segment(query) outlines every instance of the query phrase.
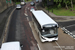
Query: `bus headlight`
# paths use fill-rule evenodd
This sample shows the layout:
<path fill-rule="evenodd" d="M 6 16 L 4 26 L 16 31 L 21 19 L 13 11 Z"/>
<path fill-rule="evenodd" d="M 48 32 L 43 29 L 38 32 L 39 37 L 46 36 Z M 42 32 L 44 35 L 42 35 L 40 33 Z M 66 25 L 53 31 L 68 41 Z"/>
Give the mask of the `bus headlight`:
<path fill-rule="evenodd" d="M 45 32 L 45 30 L 42 30 L 42 32 Z"/>

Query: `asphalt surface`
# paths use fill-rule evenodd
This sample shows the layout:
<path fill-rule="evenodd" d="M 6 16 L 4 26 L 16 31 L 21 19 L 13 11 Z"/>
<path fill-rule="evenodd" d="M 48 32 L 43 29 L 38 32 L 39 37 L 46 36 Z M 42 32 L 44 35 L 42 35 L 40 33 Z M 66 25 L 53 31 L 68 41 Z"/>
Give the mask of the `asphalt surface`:
<path fill-rule="evenodd" d="M 24 6 L 23 5 L 21 9 L 18 9 L 18 10 L 17 9 L 13 12 L 12 17 L 10 22 L 10 25 L 9 25 L 9 32 L 8 32 L 7 42 L 10 42 L 10 41 L 20 41 L 21 44 L 23 44 L 22 50 L 38 50 L 37 43 L 32 33 L 32 31 L 29 25 L 29 21 L 28 18 L 30 18 L 30 16 L 26 16 L 25 13 L 29 13 L 30 14 L 29 11 L 27 12 L 28 8 L 25 8 L 30 5 L 24 5 Z M 27 9 L 25 10 L 25 9 Z M 26 12 L 25 11 L 26 11 Z"/>
<path fill-rule="evenodd" d="M 59 22 L 57 23 L 61 26 L 59 27 L 67 27 L 67 26 L 75 24 L 75 23 L 74 19 L 73 21 L 69 21 L 63 22 Z"/>
<path fill-rule="evenodd" d="M 62 27 L 66 27 L 64 28 L 66 29 L 72 33 L 74 36 L 75 34 L 75 20 L 71 21 L 69 21 L 63 22 L 58 22 L 59 26 L 62 28 Z"/>
<path fill-rule="evenodd" d="M 16 22 L 18 15 L 20 11 L 21 10 L 15 10 L 12 15 L 12 18 L 10 22 L 9 28 L 8 39 L 7 37 L 8 40 L 6 41 L 15 41 L 16 39 L 15 40 L 16 28 Z M 14 37 L 13 38 L 13 36 L 14 36 Z"/>

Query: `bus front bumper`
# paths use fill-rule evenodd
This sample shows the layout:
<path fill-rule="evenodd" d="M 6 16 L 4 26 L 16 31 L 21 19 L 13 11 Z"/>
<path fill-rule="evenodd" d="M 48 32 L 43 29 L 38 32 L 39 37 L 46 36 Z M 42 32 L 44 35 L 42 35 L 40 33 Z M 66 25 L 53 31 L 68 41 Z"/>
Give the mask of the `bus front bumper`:
<path fill-rule="evenodd" d="M 54 38 L 56 37 L 52 38 L 48 38 L 42 39 L 41 37 L 41 42 L 48 42 L 57 41 L 58 39 L 58 37 Z"/>

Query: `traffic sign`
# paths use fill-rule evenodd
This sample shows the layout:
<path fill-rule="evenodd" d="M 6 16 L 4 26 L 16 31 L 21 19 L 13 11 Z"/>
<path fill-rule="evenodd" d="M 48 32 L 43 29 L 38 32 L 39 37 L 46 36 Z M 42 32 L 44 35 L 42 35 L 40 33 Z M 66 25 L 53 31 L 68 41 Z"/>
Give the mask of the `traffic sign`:
<path fill-rule="evenodd" d="M 9 3 L 7 2 L 11 3 L 11 0 L 6 0 L 6 3 Z"/>

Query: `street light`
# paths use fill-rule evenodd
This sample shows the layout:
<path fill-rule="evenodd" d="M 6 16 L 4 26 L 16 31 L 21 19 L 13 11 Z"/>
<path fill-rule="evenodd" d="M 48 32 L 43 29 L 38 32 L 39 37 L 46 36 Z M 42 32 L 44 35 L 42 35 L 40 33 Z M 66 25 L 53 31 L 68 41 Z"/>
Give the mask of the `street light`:
<path fill-rule="evenodd" d="M 52 0 L 47 0 L 48 12 L 49 14 L 49 6 L 52 6 L 52 11 L 53 13 L 53 9 L 54 1 Z"/>

